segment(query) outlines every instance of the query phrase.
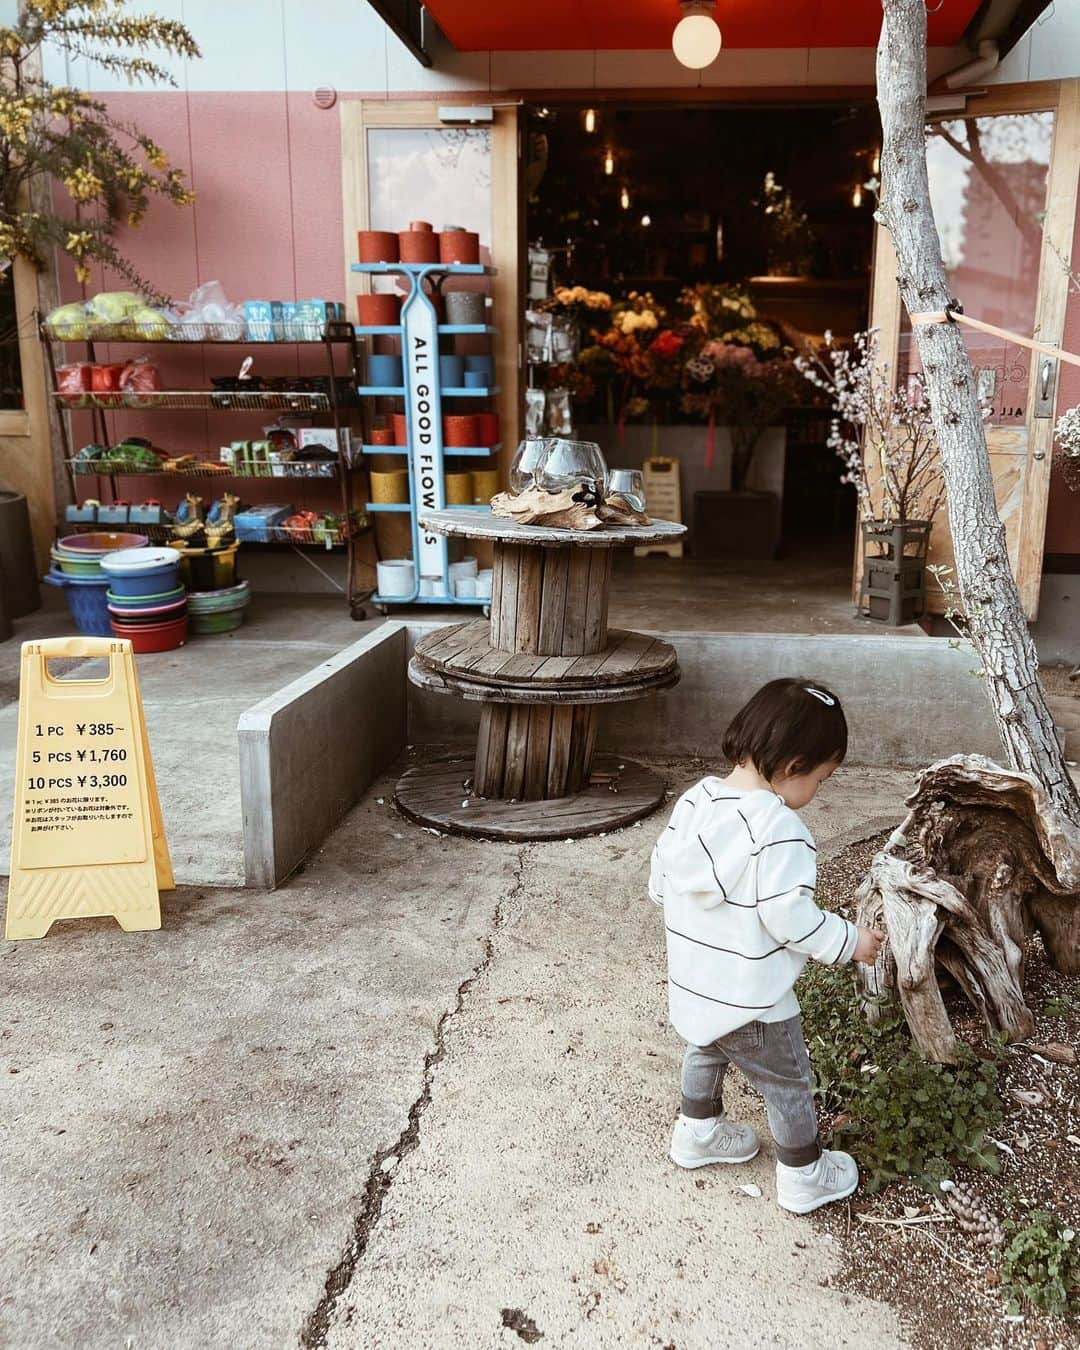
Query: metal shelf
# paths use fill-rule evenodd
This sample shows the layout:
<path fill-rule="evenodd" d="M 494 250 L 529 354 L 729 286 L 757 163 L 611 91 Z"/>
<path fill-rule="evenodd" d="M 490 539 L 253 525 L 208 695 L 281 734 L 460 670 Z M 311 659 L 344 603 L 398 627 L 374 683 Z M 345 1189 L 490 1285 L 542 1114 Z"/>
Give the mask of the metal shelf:
<path fill-rule="evenodd" d="M 487 324 L 439 324 L 438 329 L 439 335 L 494 335 L 499 331 L 496 326 Z M 402 325 L 376 325 L 374 326 L 356 326 L 355 331 L 358 337 L 363 336 L 402 336 Z"/>
<path fill-rule="evenodd" d="M 460 597 L 449 594 L 441 596 L 417 595 L 410 599 L 399 596 L 386 596 L 376 593 L 371 598 L 372 603 L 378 605 L 411 605 L 415 604 L 445 606 L 467 606 L 486 607 L 491 605 L 491 596 Z"/>
<path fill-rule="evenodd" d="M 168 345 L 197 345 L 207 343 L 253 346 L 282 345 L 322 345 L 328 342 L 336 343 L 355 342 L 353 325 L 342 320 L 339 326 L 307 333 L 303 336 L 286 336 L 282 325 L 274 325 L 280 330 L 273 338 L 255 339 L 248 336 L 246 326 L 240 323 L 168 325 L 163 322 L 139 324 L 131 322 L 108 324 L 62 324 L 59 329 L 43 322 L 41 332 L 50 341 L 66 343 L 142 343 Z"/>
<path fill-rule="evenodd" d="M 488 387 L 442 387 L 440 392 L 445 397 L 493 397 L 501 391 L 498 385 Z"/>
<path fill-rule="evenodd" d="M 501 451 L 502 445 L 501 442 L 489 447 L 443 447 L 444 457 L 486 457 Z M 386 455 L 395 455 L 404 456 L 409 454 L 408 446 L 384 446 L 364 445 L 364 454 L 369 456 Z"/>
<path fill-rule="evenodd" d="M 228 478 L 260 480 L 335 480 L 340 469 L 336 460 L 294 460 L 266 465 L 261 472 L 243 471 L 226 464 L 203 462 L 188 466 L 148 468 L 134 468 L 127 460 L 99 461 L 74 459 L 67 462 L 76 477 L 109 477 Z"/>
<path fill-rule="evenodd" d="M 406 392 L 404 386 L 399 387 L 385 386 L 357 386 L 357 393 L 362 396 L 379 397 L 389 396 L 396 397 L 404 397 Z"/>
<path fill-rule="evenodd" d="M 154 391 L 138 392 L 128 390 L 119 392 L 67 394 L 57 391 L 53 397 L 60 405 L 70 410 L 97 408 L 109 411 L 166 411 L 189 410 L 245 411 L 271 410 L 303 412 L 328 411 L 332 408 L 329 395 L 320 392 L 264 391 Z"/>

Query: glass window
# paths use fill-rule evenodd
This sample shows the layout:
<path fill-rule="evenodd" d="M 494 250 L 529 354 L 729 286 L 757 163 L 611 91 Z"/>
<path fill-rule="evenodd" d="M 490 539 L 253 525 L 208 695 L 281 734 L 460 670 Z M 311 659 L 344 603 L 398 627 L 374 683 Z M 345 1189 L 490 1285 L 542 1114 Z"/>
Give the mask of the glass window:
<path fill-rule="evenodd" d="M 927 128 L 927 157 L 931 196 L 951 292 L 972 316 L 1024 335 L 1032 333 L 1035 324 L 1042 239 L 1041 213 L 1045 210 L 1053 125 L 1051 111 L 944 121 Z M 964 328 L 964 335 L 983 397 L 991 404 L 991 424 L 1006 426 L 1026 423 L 1031 352 L 996 338 Z M 902 319 L 899 366 L 902 379 L 919 364 L 905 311 Z"/>
<path fill-rule="evenodd" d="M 0 410 L 21 410 L 25 408 L 18 337 L 18 327 L 13 273 L 9 266 L 0 273 Z"/>

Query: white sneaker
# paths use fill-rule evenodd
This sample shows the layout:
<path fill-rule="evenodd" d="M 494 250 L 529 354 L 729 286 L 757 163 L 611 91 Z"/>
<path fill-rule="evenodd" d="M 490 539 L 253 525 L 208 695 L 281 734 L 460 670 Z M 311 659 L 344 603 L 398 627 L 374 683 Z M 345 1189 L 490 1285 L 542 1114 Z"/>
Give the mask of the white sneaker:
<path fill-rule="evenodd" d="M 844 1151 L 823 1150 L 817 1161 L 804 1167 L 790 1167 L 778 1162 L 776 1168 L 778 1204 L 784 1209 L 797 1214 L 807 1214 L 826 1204 L 846 1198 L 856 1190 L 859 1180 L 858 1169 L 854 1159 Z"/>
<path fill-rule="evenodd" d="M 733 1121 L 722 1115 L 709 1120 L 697 1121 L 680 1115 L 674 1129 L 669 1156 L 680 1167 L 690 1169 L 717 1163 L 737 1164 L 751 1160 L 759 1152 L 759 1144 L 755 1133 L 750 1126 Z"/>

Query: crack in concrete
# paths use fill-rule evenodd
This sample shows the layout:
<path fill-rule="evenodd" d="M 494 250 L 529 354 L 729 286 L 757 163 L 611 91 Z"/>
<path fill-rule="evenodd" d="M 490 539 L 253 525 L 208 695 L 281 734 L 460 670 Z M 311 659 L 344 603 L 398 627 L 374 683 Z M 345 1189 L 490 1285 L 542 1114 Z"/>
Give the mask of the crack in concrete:
<path fill-rule="evenodd" d="M 506 896 L 499 900 L 493 911 L 490 931 L 484 939 L 483 957 L 457 988 L 454 1005 L 442 1012 L 436 1025 L 433 1045 L 424 1058 L 421 1092 L 410 1107 L 406 1124 L 394 1144 L 374 1153 L 364 1190 L 362 1207 L 354 1219 L 352 1233 L 339 1261 L 329 1270 L 320 1302 L 306 1320 L 300 1334 L 300 1345 L 307 1350 L 322 1350 L 326 1345 L 331 1321 L 337 1305 L 349 1287 L 381 1216 L 384 1201 L 394 1183 L 394 1176 L 402 1159 L 419 1146 L 421 1117 L 431 1102 L 435 1066 L 444 1058 L 448 1025 L 463 1012 L 467 995 L 490 966 L 495 954 L 494 940 L 504 923 L 510 905 L 523 890 L 528 848 L 522 848 L 518 855 L 513 884 Z"/>

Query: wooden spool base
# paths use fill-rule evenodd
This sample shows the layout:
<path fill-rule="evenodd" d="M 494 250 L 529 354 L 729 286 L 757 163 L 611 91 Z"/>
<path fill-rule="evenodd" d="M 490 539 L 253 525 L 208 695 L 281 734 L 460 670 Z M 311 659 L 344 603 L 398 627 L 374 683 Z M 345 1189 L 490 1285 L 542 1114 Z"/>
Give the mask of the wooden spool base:
<path fill-rule="evenodd" d="M 395 803 L 412 821 L 447 832 L 489 839 L 523 842 L 585 837 L 625 827 L 653 812 L 665 800 L 665 783 L 658 775 L 631 760 L 603 755 L 596 757 L 591 784 L 572 796 L 538 801 L 511 801 L 480 798 L 465 791 L 465 784 L 473 778 L 473 760 L 464 758 L 414 766 L 400 779 L 395 792 Z M 618 790 L 612 792 L 609 776 Z"/>

